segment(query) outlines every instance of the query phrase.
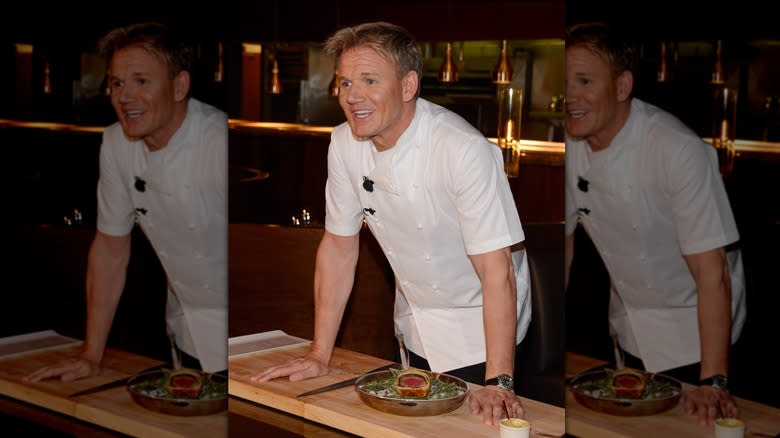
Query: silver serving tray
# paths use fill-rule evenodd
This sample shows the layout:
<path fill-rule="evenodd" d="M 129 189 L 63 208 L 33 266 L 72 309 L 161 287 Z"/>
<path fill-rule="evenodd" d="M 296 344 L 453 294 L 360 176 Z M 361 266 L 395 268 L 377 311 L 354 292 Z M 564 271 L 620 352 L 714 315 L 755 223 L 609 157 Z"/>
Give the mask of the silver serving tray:
<path fill-rule="evenodd" d="M 151 372 L 141 373 L 129 379 L 127 386 L 133 400 L 141 406 L 149 410 L 169 415 L 186 416 L 197 416 L 213 414 L 227 409 L 227 391 L 223 397 L 204 399 L 178 398 L 153 394 L 143 389 L 144 384 L 161 379 L 167 371 L 164 370 L 156 370 Z M 221 374 L 205 374 L 205 378 L 213 382 L 226 383 L 228 378 Z"/>
<path fill-rule="evenodd" d="M 464 381 L 456 377 L 444 374 L 433 374 L 445 383 L 453 382 L 462 390 L 462 394 L 452 397 L 436 399 L 389 397 L 375 395 L 362 388 L 367 383 L 385 379 L 394 371 L 384 370 L 363 375 L 355 382 L 355 389 L 361 400 L 367 405 L 377 410 L 392 414 L 406 416 L 429 416 L 438 415 L 450 412 L 456 409 L 462 404 L 469 392 L 469 385 Z"/>
<path fill-rule="evenodd" d="M 658 398 L 642 399 L 621 398 L 605 395 L 594 395 L 582 388 L 592 382 L 596 382 L 607 377 L 609 371 L 604 369 L 587 371 L 574 377 L 569 380 L 569 389 L 580 404 L 592 410 L 613 415 L 626 416 L 641 416 L 657 414 L 671 409 L 677 405 L 683 392 L 682 383 L 678 380 L 662 374 L 645 373 L 647 378 L 671 385 L 673 389 L 672 395 Z"/>

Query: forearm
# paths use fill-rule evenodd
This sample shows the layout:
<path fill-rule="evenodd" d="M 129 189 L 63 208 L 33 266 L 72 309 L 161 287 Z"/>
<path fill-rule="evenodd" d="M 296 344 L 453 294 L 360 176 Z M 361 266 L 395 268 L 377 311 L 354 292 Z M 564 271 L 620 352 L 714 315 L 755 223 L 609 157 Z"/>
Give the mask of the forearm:
<path fill-rule="evenodd" d="M 102 358 L 118 303 L 124 288 L 128 263 L 130 255 L 130 236 L 113 237 L 97 232 L 89 251 L 86 285 L 87 319 L 86 336 L 81 356 L 99 365 Z"/>
<path fill-rule="evenodd" d="M 731 309 L 731 293 L 730 278 L 724 249 L 720 248 L 712 251 L 685 257 L 696 282 L 698 303 L 697 310 L 701 349 L 701 377 L 705 378 L 717 374 L 728 374 L 731 325 L 732 324 Z"/>
<path fill-rule="evenodd" d="M 486 351 L 486 378 L 494 377 L 500 374 L 514 375 L 514 363 L 516 340 L 517 310 L 516 299 L 516 282 L 509 249 L 506 249 L 474 257 L 472 257 L 482 284 L 483 292 L 483 322 L 485 331 Z"/>
<path fill-rule="evenodd" d="M 359 244 L 358 235 L 347 237 L 336 236 L 326 231 L 317 252 L 314 285 L 315 318 L 314 327 L 314 338 L 312 344 L 312 353 L 325 363 L 329 362 L 338 333 L 342 317 L 352 289 L 359 250 Z"/>

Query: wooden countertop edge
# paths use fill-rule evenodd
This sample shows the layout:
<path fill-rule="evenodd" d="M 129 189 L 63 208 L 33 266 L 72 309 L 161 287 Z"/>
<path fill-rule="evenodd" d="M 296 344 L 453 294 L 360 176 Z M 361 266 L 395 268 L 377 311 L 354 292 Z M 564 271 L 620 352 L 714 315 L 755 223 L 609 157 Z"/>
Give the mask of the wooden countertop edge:
<path fill-rule="evenodd" d="M 327 398 L 310 401 L 290 401 L 289 396 L 280 395 L 237 379 L 229 379 L 229 394 L 240 399 L 282 411 L 305 419 L 350 433 L 369 438 L 413 438 L 412 435 L 393 429 L 392 424 L 384 425 L 378 422 L 375 416 L 372 421 L 364 421 L 352 414 L 343 413 L 334 410 Z M 522 397 L 519 397 L 526 410 L 526 418 L 538 427 L 540 431 L 561 436 L 564 434 L 565 409 Z M 465 402 L 454 412 L 468 410 Z M 355 398 L 359 409 L 371 409 L 358 403 L 359 399 Z"/>
<path fill-rule="evenodd" d="M 302 400 L 291 399 L 287 397 L 240 380 L 229 378 L 228 387 L 228 392 L 230 396 L 234 396 L 252 402 L 259 403 L 255 400 L 262 399 L 263 405 L 277 409 L 293 415 L 304 417 L 305 411 L 305 402 Z"/>
<path fill-rule="evenodd" d="M 29 386 L 0 378 L 0 392 L 5 396 L 22 401 L 66 415 L 76 418 L 77 416 L 78 401 L 74 400 Z"/>

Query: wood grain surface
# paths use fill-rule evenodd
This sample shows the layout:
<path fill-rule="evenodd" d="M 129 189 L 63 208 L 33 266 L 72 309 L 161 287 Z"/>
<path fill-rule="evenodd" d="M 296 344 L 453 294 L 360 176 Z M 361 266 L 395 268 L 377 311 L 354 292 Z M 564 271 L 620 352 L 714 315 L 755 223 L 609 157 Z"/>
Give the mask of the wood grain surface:
<path fill-rule="evenodd" d="M 498 434 L 498 427 L 483 424 L 481 417 L 470 414 L 466 402 L 454 411 L 441 415 L 421 417 L 399 416 L 378 411 L 364 404 L 359 398 L 352 386 L 306 397 L 298 398 L 297 394 L 361 375 L 370 370 L 391 362 L 379 358 L 338 348 L 334 352 L 330 373 L 326 376 L 295 382 L 282 378 L 264 383 L 250 383 L 249 378 L 261 369 L 305 354 L 308 350 L 308 345 L 294 345 L 232 358 L 229 362 L 229 393 L 234 396 L 289 413 L 360 436 L 390 438 L 461 436 L 495 438 Z M 538 432 L 560 437 L 564 432 L 564 409 L 527 399 L 521 398 L 526 414 L 526 418 Z M 470 384 L 472 390 L 480 386 Z"/>
<path fill-rule="evenodd" d="M 107 350 L 100 375 L 71 382 L 62 382 L 58 380 L 48 380 L 32 383 L 22 381 L 23 376 L 39 368 L 76 355 L 80 348 L 80 343 L 59 348 L 51 348 L 0 358 L 0 394 L 126 434 L 134 436 L 179 437 L 227 437 L 227 413 L 223 412 L 214 415 L 191 417 L 167 415 L 148 410 L 135 403 L 125 386 L 69 399 L 68 394 L 99 385 L 118 378 L 129 377 L 161 362 L 146 357 L 111 349 Z"/>
<path fill-rule="evenodd" d="M 594 411 L 583 406 L 576 401 L 571 391 L 567 389 L 566 429 L 568 434 L 582 438 L 633 438 L 656 437 L 695 438 L 709 438 L 713 436 L 713 430 L 698 424 L 696 417 L 687 415 L 682 401 L 669 411 L 649 416 L 617 416 Z M 740 413 L 739 417 L 746 425 L 745 438 L 774 437 L 780 433 L 780 409 L 737 397 L 737 403 Z M 572 377 L 592 367 L 603 365 L 607 362 L 589 358 L 578 354 L 567 353 L 567 376 Z M 689 390 L 694 386 L 684 384 L 684 389 Z"/>

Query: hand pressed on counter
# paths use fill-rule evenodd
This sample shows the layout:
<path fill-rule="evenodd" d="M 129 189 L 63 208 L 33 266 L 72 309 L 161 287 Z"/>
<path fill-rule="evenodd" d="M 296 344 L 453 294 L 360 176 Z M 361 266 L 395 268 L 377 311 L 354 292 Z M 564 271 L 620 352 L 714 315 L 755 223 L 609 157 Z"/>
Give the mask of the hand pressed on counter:
<path fill-rule="evenodd" d="M 700 424 L 703 426 L 712 427 L 715 420 L 721 417 L 726 418 L 737 418 L 738 414 L 738 410 L 735 399 L 727 392 L 710 386 L 701 386 L 697 388 L 683 393 L 683 401 L 687 415 L 696 415 Z"/>
<path fill-rule="evenodd" d="M 82 357 L 75 357 L 66 359 L 52 365 L 41 368 L 23 377 L 23 380 L 29 382 L 36 382 L 51 378 L 58 378 L 64 382 L 95 376 L 99 373 L 100 364 Z"/>
<path fill-rule="evenodd" d="M 482 415 L 484 423 L 488 425 L 498 425 L 500 420 L 504 417 L 504 400 L 510 416 L 514 418 L 524 418 L 524 411 L 520 401 L 513 392 L 497 386 L 489 385 L 474 391 L 470 396 L 468 401 L 470 411 L 475 415 Z"/>
<path fill-rule="evenodd" d="M 290 381 L 298 381 L 306 379 L 325 375 L 329 373 L 328 361 L 320 359 L 311 353 L 303 357 L 291 360 L 283 364 L 270 367 L 260 371 L 251 377 L 249 381 L 256 382 L 266 382 L 276 378 L 288 376 Z"/>

